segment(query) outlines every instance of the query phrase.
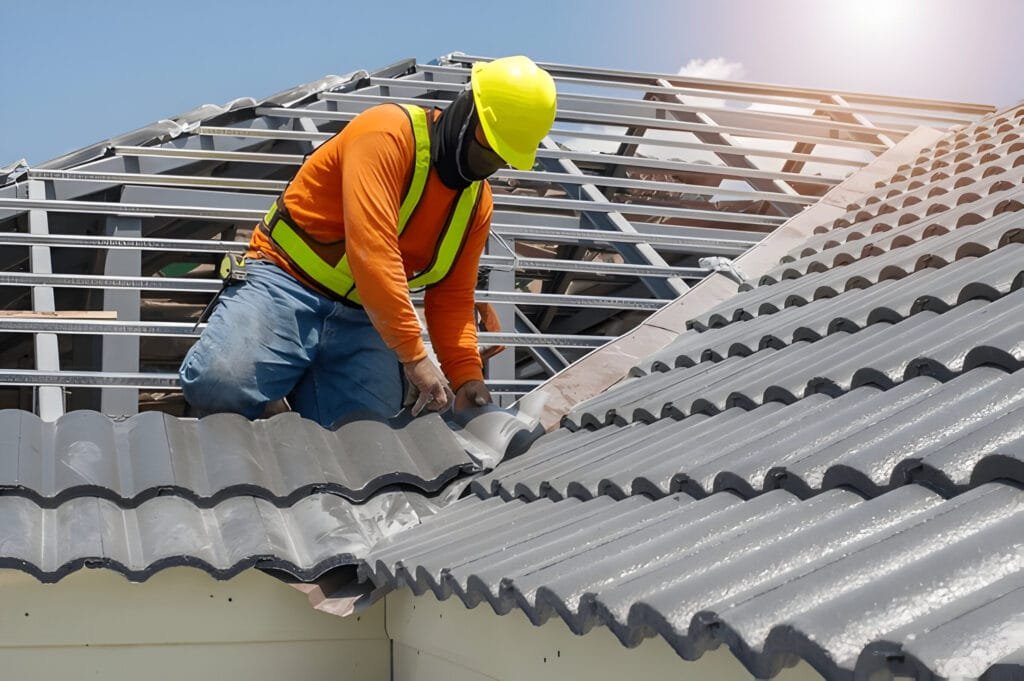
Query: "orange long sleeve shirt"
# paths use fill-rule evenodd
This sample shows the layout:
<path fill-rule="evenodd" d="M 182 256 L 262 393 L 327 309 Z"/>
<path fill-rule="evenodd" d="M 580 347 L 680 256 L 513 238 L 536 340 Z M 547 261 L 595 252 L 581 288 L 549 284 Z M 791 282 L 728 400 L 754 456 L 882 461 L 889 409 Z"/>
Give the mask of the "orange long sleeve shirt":
<path fill-rule="evenodd" d="M 422 198 L 399 239 L 397 229 L 400 204 L 412 173 L 415 153 L 412 126 L 405 112 L 395 105 L 380 105 L 364 111 L 349 123 L 343 131 L 320 146 L 306 159 L 284 194 L 284 203 L 293 220 L 319 242 L 344 240 L 345 250 L 363 305 L 378 332 L 403 363 L 426 357 L 419 320 L 410 300 L 407 281 L 411 275 L 426 268 L 432 260 L 441 233 L 454 206 L 457 192 L 446 187 L 432 167 Z M 474 293 L 480 256 L 486 244 L 493 207 L 491 188 L 484 181 L 475 213 L 460 254 L 445 280 L 425 291 L 425 314 L 430 338 L 445 374 L 455 390 L 469 380 L 483 380 L 474 315 Z M 260 230 L 253 230 L 248 257 L 266 257 L 302 281 L 301 277 Z"/>

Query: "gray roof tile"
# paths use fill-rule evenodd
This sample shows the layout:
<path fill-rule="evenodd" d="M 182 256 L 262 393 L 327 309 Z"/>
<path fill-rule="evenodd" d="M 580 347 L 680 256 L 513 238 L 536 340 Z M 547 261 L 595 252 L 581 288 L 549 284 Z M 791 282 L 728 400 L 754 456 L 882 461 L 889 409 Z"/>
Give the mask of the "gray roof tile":
<path fill-rule="evenodd" d="M 1024 285 L 1024 245 L 1014 244 L 978 259 L 966 258 L 941 269 L 926 269 L 900 280 L 887 280 L 865 289 L 856 289 L 810 305 L 789 307 L 777 313 L 703 332 L 688 331 L 644 363 L 654 370 L 663 371 L 678 366 L 692 366 L 707 360 L 718 361 L 732 355 L 746 355 L 766 347 L 780 348 L 799 340 L 814 341 L 837 331 L 855 332 L 879 321 L 895 323 L 913 314 L 927 310 L 943 312 L 956 305 L 974 299 L 994 300 Z"/>
<path fill-rule="evenodd" d="M 499 614 L 520 607 L 535 624 L 557 614 L 577 633 L 605 624 L 628 646 L 659 633 L 685 658 L 725 642 L 758 678 L 773 675 L 795 654 L 830 678 L 866 678 L 877 673 L 943 677 L 1018 678 L 1024 665 L 1020 612 L 1024 587 L 1024 553 L 1018 537 L 1024 510 L 1024 313 L 1020 241 L 1024 230 L 1024 144 L 1015 136 L 1024 119 L 1024 107 L 1001 123 L 992 118 L 939 143 L 798 247 L 777 267 L 689 325 L 673 344 L 643 362 L 619 385 L 578 406 L 559 429 L 472 483 L 479 500 L 466 500 L 372 550 L 363 572 L 379 584 L 402 585 L 475 604 L 486 600 Z"/>
<path fill-rule="evenodd" d="M 868 199 L 831 223 L 817 228 L 814 234 L 821 236 L 842 233 L 844 229 L 851 233 L 876 231 L 876 220 L 889 224 L 899 222 L 905 212 L 915 215 L 928 214 L 932 205 L 950 201 L 948 197 L 954 190 L 969 187 L 970 192 L 983 195 L 988 193 L 991 185 L 1002 180 L 1008 180 L 1015 175 L 1012 171 L 1023 163 L 1024 142 L 1011 141 L 1004 144 L 956 161 L 952 167 L 944 161 L 937 161 L 932 172 L 909 181 L 888 183 L 882 191 L 889 197 L 883 200 L 876 194 L 874 203 Z M 821 242 L 816 235 L 808 240 L 806 247 Z M 958 197 L 956 203 L 963 203 Z M 917 186 L 910 188 L 912 182 Z"/>
<path fill-rule="evenodd" d="M 219 579 L 226 579 L 252 566 L 285 572 L 303 580 L 314 579 L 329 569 L 354 564 L 388 528 L 389 514 L 414 496 L 398 492 L 379 495 L 370 504 L 354 505 L 342 498 L 328 494 L 307 495 L 292 506 L 281 508 L 259 498 L 233 497 L 210 508 L 200 508 L 187 499 L 172 496 L 149 499 L 136 508 L 123 509 L 108 500 L 89 497 L 75 498 L 48 510 L 23 497 L 0 497 L 0 567 L 24 570 L 43 582 L 54 582 L 82 567 L 102 567 L 116 570 L 135 582 L 144 580 L 161 569 L 183 565 L 202 569 Z"/>
<path fill-rule="evenodd" d="M 122 421 L 93 412 L 73 412 L 52 423 L 19 409 L 0 412 L 0 495 L 23 495 L 44 506 L 54 507 L 73 497 L 91 496 L 109 499 L 123 506 L 135 506 L 157 495 L 175 494 L 207 508 L 233 496 L 252 495 L 286 506 L 316 491 L 333 492 L 358 503 L 385 486 L 403 484 L 434 492 L 460 472 L 476 466 L 441 417 L 432 414 L 406 423 L 359 419 L 330 432 L 292 412 L 254 423 L 233 414 L 217 414 L 199 420 L 175 418 L 158 412 L 147 412 Z"/>
<path fill-rule="evenodd" d="M 687 327 L 700 331 L 723 326 L 731 322 L 777 312 L 787 307 L 807 304 L 814 300 L 833 297 L 845 291 L 868 287 L 889 279 L 900 279 L 922 269 L 944 267 L 964 258 L 981 256 L 1021 240 L 1024 236 L 1024 219 L 1011 213 L 984 221 L 970 229 L 958 230 L 930 238 L 908 247 L 894 250 L 825 271 L 777 281 L 765 278 L 756 289 L 745 284 L 737 295 L 689 322 Z"/>
<path fill-rule="evenodd" d="M 961 613 L 950 607 L 936 613 L 935 619 L 920 631 L 914 631 L 912 623 L 889 635 L 890 639 L 906 639 L 901 651 L 907 657 L 906 672 L 924 677 L 932 669 L 936 676 L 943 678 L 976 678 L 985 674 L 986 679 L 1019 679 L 1024 662 L 1024 637 L 1020 634 L 1024 609 L 1024 587 L 1008 591 L 1004 584 L 998 582 L 979 593 L 978 606 Z M 891 652 L 892 645 L 865 648 L 865 656 L 880 657 L 874 651 Z"/>
<path fill-rule="evenodd" d="M 869 234 L 834 247 L 801 255 L 794 260 L 786 261 L 763 275 L 762 279 L 767 281 L 793 277 L 813 272 L 823 271 L 850 263 L 863 258 L 882 254 L 894 249 L 906 247 L 923 240 L 958 229 L 975 225 L 996 216 L 1020 211 L 1024 206 L 1019 199 L 1013 199 L 1005 194 L 999 194 L 937 214 L 924 217 L 908 224 L 884 231 Z"/>
<path fill-rule="evenodd" d="M 814 393 L 839 394 L 861 385 L 872 384 L 887 388 L 918 375 L 934 375 L 944 380 L 982 365 L 995 365 L 1012 372 L 1024 364 L 1024 317 L 1019 313 L 1024 301 L 1024 289 L 1019 289 L 993 302 L 971 300 L 944 313 L 923 311 L 895 324 L 880 320 L 858 332 L 837 331 L 816 342 L 801 340 L 779 349 L 766 348 L 745 357 L 731 356 L 719 362 L 708 361 L 664 373 L 628 380 L 599 396 L 578 406 L 565 419 L 572 426 L 607 424 L 615 420 L 654 419 L 673 414 L 715 413 L 733 406 L 752 407 L 767 401 L 791 402 Z"/>
<path fill-rule="evenodd" d="M 714 416 L 704 415 L 580 431 L 541 439 L 528 453 L 479 478 L 472 484 L 480 495 L 498 494 L 505 498 L 588 498 L 607 494 L 619 499 L 636 493 L 656 497 L 681 491 L 699 497 L 721 490 L 733 490 L 746 498 L 781 486 L 805 497 L 824 489 L 850 487 L 872 496 L 910 482 L 925 482 L 949 497 L 988 480 L 1024 480 L 1024 370 L 1009 374 L 995 368 L 980 367 L 946 383 L 921 375 L 889 390 L 866 385 L 833 399 L 820 393 L 788 405 L 769 403 L 748 411 L 736 406 Z"/>
<path fill-rule="evenodd" d="M 990 665 L 1019 654 L 1021 641 L 1006 634 L 1024 582 L 1024 555 L 1016 538 L 1024 512 L 1024 492 L 1010 485 L 986 484 L 947 501 L 915 484 L 867 501 L 848 491 L 834 490 L 803 501 L 784 491 L 774 491 L 744 502 L 725 492 L 697 501 L 679 493 L 653 502 L 642 498 L 520 502 L 465 499 L 422 525 L 386 541 L 371 551 L 363 572 L 378 585 L 409 585 L 417 594 L 429 590 L 444 599 L 454 594 L 471 607 L 485 600 L 500 614 L 519 607 L 536 624 L 558 614 L 577 634 L 604 624 L 626 645 L 634 645 L 649 635 L 661 635 L 686 659 L 724 642 L 755 676 L 763 678 L 778 672 L 790 654 L 802 657 L 830 679 L 876 669 L 878 661 L 901 655 L 929 670 L 959 668 L 978 676 Z M 929 642 L 930 635 L 954 636 L 966 616 L 989 628 L 983 655 L 942 659 L 948 650 Z M 992 618 L 977 615 L 986 608 Z M 865 651 L 883 652 L 881 659 Z"/>
<path fill-rule="evenodd" d="M 898 277 L 936 262 L 947 263 L 966 255 L 982 255 L 1010 241 L 1021 241 L 1021 216 L 1015 211 L 1008 211 L 984 220 L 977 225 L 971 225 L 972 229 L 940 230 L 917 243 L 907 244 L 893 250 L 878 253 L 872 252 L 860 260 L 842 261 L 830 270 L 815 266 L 814 273 L 827 273 L 845 267 L 858 268 L 850 271 L 852 276 L 847 280 L 846 287 L 862 286 L 873 280 Z M 799 267 L 791 267 L 785 264 L 760 278 L 760 284 L 767 284 L 803 276 L 805 272 Z"/>

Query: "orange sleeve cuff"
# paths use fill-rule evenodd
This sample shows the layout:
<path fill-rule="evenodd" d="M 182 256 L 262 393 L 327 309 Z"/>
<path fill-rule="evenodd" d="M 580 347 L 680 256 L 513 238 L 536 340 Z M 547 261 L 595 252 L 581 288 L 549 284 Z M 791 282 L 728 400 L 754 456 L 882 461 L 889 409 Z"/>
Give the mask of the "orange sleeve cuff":
<path fill-rule="evenodd" d="M 482 367 L 478 362 L 468 361 L 451 368 L 451 372 L 448 377 L 452 387 L 453 391 L 457 391 L 466 383 L 473 380 L 483 381 Z"/>
<path fill-rule="evenodd" d="M 399 359 L 403 363 L 417 361 L 427 356 L 425 345 L 421 337 L 415 337 L 401 343 L 393 348 Z"/>

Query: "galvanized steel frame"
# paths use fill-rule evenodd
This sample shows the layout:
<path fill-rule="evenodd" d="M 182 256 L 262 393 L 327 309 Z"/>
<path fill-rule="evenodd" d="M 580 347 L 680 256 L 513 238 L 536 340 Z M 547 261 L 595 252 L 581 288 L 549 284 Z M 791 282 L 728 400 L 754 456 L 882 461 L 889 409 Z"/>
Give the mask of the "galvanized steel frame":
<path fill-rule="evenodd" d="M 480 266 L 491 273 L 476 298 L 496 305 L 506 331 L 480 334 L 481 343 L 498 343 L 525 350 L 492 362 L 489 382 L 495 392 L 517 395 L 661 306 L 708 272 L 695 262 L 703 255 L 735 256 L 921 124 L 941 127 L 969 123 L 992 110 L 987 106 L 550 64 L 544 64 L 560 85 L 560 106 L 555 126 L 540 150 L 535 171 L 502 170 L 494 176 L 495 212 L 491 242 Z M 127 414 L 137 409 L 138 390 L 174 388 L 174 374 L 142 371 L 146 359 L 138 349 L 142 337 L 193 337 L 191 320 L 145 321 L 142 314 L 148 296 L 161 295 L 176 305 L 216 291 L 220 282 L 206 276 L 162 276 L 158 272 L 173 262 L 210 262 L 217 253 L 242 251 L 245 243 L 231 240 L 236 230 L 250 228 L 306 156 L 362 110 L 386 101 L 442 106 L 466 86 L 471 65 L 483 58 L 451 53 L 428 65 L 406 59 L 371 73 L 357 71 L 325 88 L 301 86 L 258 103 L 236 102 L 222 109 L 199 110 L 70 154 L 8 178 L 0 193 L 0 258 L 0 295 L 28 289 L 33 312 L 54 311 L 62 291 L 89 306 L 118 311 L 117 321 L 0 318 L 0 333 L 33 334 L 33 369 L 0 363 L 0 383 L 33 390 L 33 408 L 48 419 L 65 411 L 64 387 L 99 386 L 102 410 Z M 61 356 L 86 357 L 98 347 L 97 371 L 61 366 Z M 98 345 L 80 346 L 78 338 L 99 336 Z M 75 271 L 62 271 L 57 261 L 77 263 Z M 57 342 L 65 337 L 74 349 L 69 355 Z M 615 144 L 615 152 L 601 151 L 594 144 Z"/>

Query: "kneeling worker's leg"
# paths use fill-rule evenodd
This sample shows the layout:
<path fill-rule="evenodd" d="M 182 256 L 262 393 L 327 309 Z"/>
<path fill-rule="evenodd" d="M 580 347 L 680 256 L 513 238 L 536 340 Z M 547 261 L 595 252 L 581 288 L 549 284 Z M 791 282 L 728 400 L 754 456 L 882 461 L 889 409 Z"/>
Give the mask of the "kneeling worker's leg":
<path fill-rule="evenodd" d="M 310 360 L 309 343 L 315 345 L 318 332 L 314 311 L 309 308 L 305 299 L 301 285 L 273 264 L 251 260 L 247 265 L 248 279 L 225 290 L 200 339 L 188 352 L 179 371 L 184 396 L 199 416 L 219 412 L 239 413 L 251 419 L 259 417 L 267 403 L 281 398 L 289 393 L 307 368 Z"/>
<path fill-rule="evenodd" d="M 295 390 L 293 404 L 294 408 L 307 418 L 315 420 L 327 427 L 352 414 L 370 412 L 386 417 L 394 416 L 401 408 L 402 392 L 402 373 L 398 357 L 384 342 L 364 311 L 347 307 L 338 303 L 325 321 L 322 341 L 316 359 Z"/>

